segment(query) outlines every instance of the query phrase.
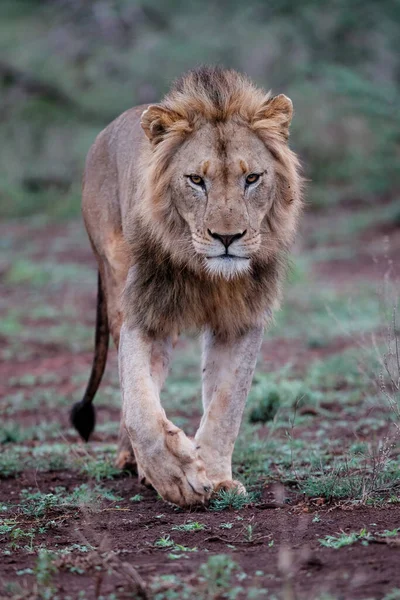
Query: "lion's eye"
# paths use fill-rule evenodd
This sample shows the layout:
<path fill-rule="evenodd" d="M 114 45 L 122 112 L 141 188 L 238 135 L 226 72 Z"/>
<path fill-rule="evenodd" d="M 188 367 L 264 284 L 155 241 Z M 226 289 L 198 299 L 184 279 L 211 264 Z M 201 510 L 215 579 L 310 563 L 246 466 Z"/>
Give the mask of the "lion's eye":
<path fill-rule="evenodd" d="M 204 186 L 204 181 L 201 176 L 195 175 L 189 175 L 189 178 L 192 183 L 198 186 Z"/>
<path fill-rule="evenodd" d="M 246 185 L 250 185 L 256 183 L 260 178 L 260 174 L 252 173 L 246 177 Z"/>

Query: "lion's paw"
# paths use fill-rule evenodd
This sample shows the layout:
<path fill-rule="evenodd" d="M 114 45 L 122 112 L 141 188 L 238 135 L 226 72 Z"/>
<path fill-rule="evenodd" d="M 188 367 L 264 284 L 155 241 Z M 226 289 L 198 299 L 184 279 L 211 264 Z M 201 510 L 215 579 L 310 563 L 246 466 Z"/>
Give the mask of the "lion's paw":
<path fill-rule="evenodd" d="M 156 489 L 163 499 L 181 507 L 186 507 L 206 503 L 210 498 L 213 488 L 211 481 L 207 477 L 206 470 L 203 462 L 198 455 L 195 444 L 179 429 L 170 422 L 165 422 L 164 427 L 164 434 L 160 440 L 160 444 L 154 448 L 152 453 L 143 453 L 140 457 L 139 474 Z"/>
<path fill-rule="evenodd" d="M 137 466 L 135 457 L 132 451 L 126 450 L 121 450 L 118 454 L 115 462 L 115 466 L 119 469 L 125 471 L 130 471 L 136 473 L 137 471 Z"/>
<path fill-rule="evenodd" d="M 245 486 L 240 482 L 236 480 L 224 480 L 214 485 L 214 493 L 218 493 L 222 490 L 226 491 L 231 490 L 236 490 L 237 493 L 241 495 L 248 495 Z"/>

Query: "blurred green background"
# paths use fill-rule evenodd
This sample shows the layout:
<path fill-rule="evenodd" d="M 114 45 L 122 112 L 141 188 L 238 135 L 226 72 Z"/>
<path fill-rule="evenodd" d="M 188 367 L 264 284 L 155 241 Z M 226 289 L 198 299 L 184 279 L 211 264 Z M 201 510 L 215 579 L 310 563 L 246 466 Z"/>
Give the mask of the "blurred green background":
<path fill-rule="evenodd" d="M 98 132 L 118 114 L 135 104 L 157 101 L 167 90 L 172 80 L 188 69 L 202 63 L 219 64 L 246 72 L 260 85 L 277 93 L 283 92 L 293 99 L 296 113 L 292 129 L 292 145 L 302 158 L 306 177 L 312 181 L 307 197 L 315 211 L 336 204 L 353 202 L 372 207 L 380 197 L 385 204 L 393 202 L 400 183 L 399 154 L 400 122 L 399 99 L 400 77 L 400 2 L 395 0 L 305 0 L 298 2 L 287 0 L 221 0 L 212 4 L 195 0 L 2 0 L 0 6 L 0 216 L 21 217 L 42 213 L 55 218 L 71 217 L 79 213 L 80 182 L 86 153 Z"/>
<path fill-rule="evenodd" d="M 281 586 L 283 570 L 277 573 L 274 558 L 289 538 L 303 555 L 306 498 L 345 503 L 346 511 L 311 502 L 313 535 L 307 554 L 321 551 L 322 536 L 348 530 L 351 504 L 387 506 L 384 526 L 399 533 L 396 507 L 400 506 L 400 316 L 400 108 L 400 0 L 229 0 L 214 2 L 167 0 L 0 0 L 0 415 L 0 499 L 3 553 L 9 581 L 26 582 L 30 591 L 44 548 L 59 558 L 71 542 L 75 526 L 85 532 L 95 510 L 89 495 L 90 513 L 83 506 L 77 520 L 63 522 L 82 501 L 81 493 L 105 491 L 99 507 L 102 522 L 111 502 L 118 502 L 113 518 L 117 531 L 127 531 L 127 512 L 140 498 L 140 514 L 163 518 L 155 534 L 178 540 L 174 519 L 152 492 L 138 487 L 114 468 L 121 407 L 116 350 L 110 351 L 107 370 L 96 398 L 97 425 L 90 444 L 83 447 L 69 421 L 69 407 L 83 396 L 92 363 L 96 297 L 96 264 L 80 215 L 80 189 L 85 157 L 98 132 L 120 113 L 135 104 L 159 101 L 175 77 L 202 63 L 218 64 L 245 72 L 266 89 L 292 97 L 295 109 L 290 145 L 299 153 L 307 180 L 306 211 L 293 252 L 282 308 L 266 333 L 233 458 L 234 475 L 267 503 L 280 487 L 301 509 L 290 505 L 264 537 L 269 540 L 263 586 Z M 201 419 L 200 343 L 190 332 L 179 340 L 161 400 L 170 419 L 192 436 Z M 372 570 L 367 558 L 349 560 L 348 550 L 335 562 L 328 578 L 326 568 L 313 583 L 314 590 L 330 591 L 330 585 L 353 585 L 355 571 L 366 589 L 378 571 L 389 572 L 384 546 Z M 140 575 L 151 579 L 155 562 L 149 563 L 148 529 L 153 520 L 141 519 L 140 526 L 130 527 L 133 538 L 112 535 L 110 547 L 136 565 L 140 555 L 145 563 Z M 199 552 L 181 553 L 177 573 L 185 561 L 193 572 L 216 550 L 199 544 Z M 250 508 L 247 521 L 235 521 L 238 531 L 248 522 L 247 532 L 260 521 L 254 541 L 265 530 L 265 512 Z M 52 579 L 74 591 L 82 589 L 81 573 L 59 570 Z M 253 571 L 246 539 L 241 550 L 250 583 Z M 284 521 L 289 514 L 299 515 L 299 524 L 286 535 Z M 169 572 L 167 554 L 160 554 L 156 576 Z M 394 576 L 381 581 L 381 598 L 396 582 Z M 55 505 L 60 505 L 60 529 L 50 524 Z M 376 517 L 364 511 L 366 525 L 373 526 Z M 368 552 L 358 532 L 353 532 L 362 552 Z M 307 580 L 302 567 L 296 575 L 302 586 Z M 235 517 L 221 513 L 222 524 Z M 69 546 L 79 559 L 79 545 Z"/>

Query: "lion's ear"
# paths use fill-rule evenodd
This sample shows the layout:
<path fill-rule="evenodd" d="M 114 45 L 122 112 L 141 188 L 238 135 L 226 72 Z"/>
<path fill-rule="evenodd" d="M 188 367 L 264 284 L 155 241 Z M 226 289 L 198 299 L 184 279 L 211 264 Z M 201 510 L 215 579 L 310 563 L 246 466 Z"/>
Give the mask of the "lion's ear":
<path fill-rule="evenodd" d="M 289 128 L 293 114 L 293 105 L 291 100 L 283 94 L 280 94 L 266 100 L 258 110 L 253 120 L 253 124 L 254 128 L 271 127 L 271 126 L 277 129 L 282 136 L 286 139 L 289 137 Z"/>
<path fill-rule="evenodd" d="M 175 112 L 161 105 L 151 105 L 142 113 L 141 120 L 141 125 L 148 139 L 155 145 L 164 139 L 169 132 L 173 130 L 180 133 L 189 132 L 190 130 L 189 124 L 179 115 Z"/>

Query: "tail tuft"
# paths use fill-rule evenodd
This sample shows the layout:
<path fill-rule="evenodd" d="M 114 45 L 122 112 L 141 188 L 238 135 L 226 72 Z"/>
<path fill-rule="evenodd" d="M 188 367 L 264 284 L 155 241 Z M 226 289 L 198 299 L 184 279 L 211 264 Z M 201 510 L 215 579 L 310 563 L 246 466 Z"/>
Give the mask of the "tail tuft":
<path fill-rule="evenodd" d="M 71 409 L 70 418 L 72 424 L 78 432 L 83 439 L 88 442 L 90 436 L 94 429 L 95 425 L 95 411 L 94 407 L 92 403 L 85 403 L 85 400 L 75 403 Z"/>
<path fill-rule="evenodd" d="M 95 410 L 93 406 L 93 399 L 100 384 L 106 364 L 109 341 L 109 329 L 108 324 L 106 298 L 103 289 L 100 272 L 98 274 L 98 291 L 94 357 L 90 377 L 83 399 L 73 405 L 70 415 L 70 421 L 84 440 L 87 442 L 95 426 Z"/>

